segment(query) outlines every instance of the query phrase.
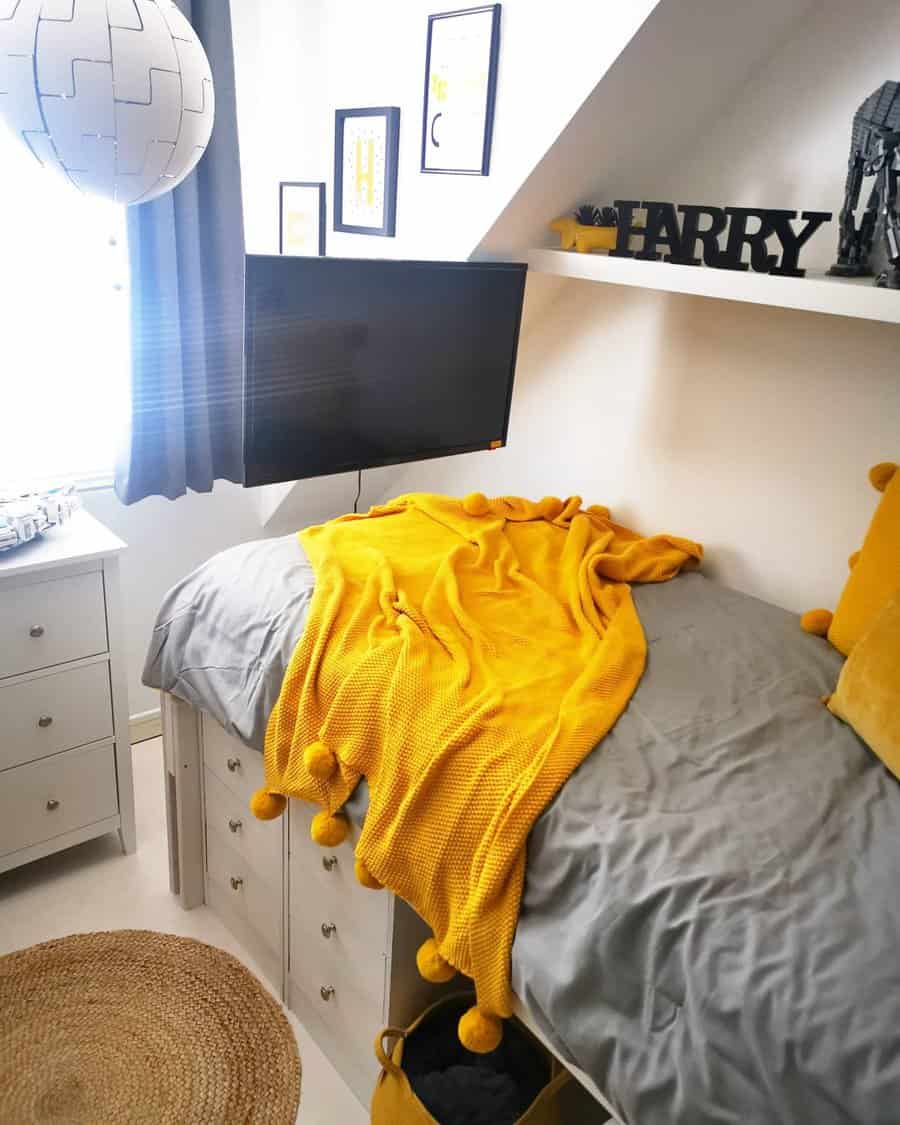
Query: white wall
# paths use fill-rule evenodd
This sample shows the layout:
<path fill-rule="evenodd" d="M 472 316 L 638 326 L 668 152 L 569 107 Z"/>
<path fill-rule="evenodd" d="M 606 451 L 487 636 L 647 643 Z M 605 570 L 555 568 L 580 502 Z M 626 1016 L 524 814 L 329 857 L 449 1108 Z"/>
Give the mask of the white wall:
<path fill-rule="evenodd" d="M 722 581 L 798 612 L 816 606 L 833 607 L 847 574 L 846 557 L 859 546 L 878 499 L 865 476 L 871 463 L 900 457 L 900 334 L 894 326 L 531 275 L 508 449 L 408 466 L 397 491 L 424 489 L 463 495 L 471 490 L 528 496 L 581 494 L 587 502 L 609 504 L 615 517 L 645 533 L 670 532 L 701 540 L 707 548 L 706 571 Z"/>
<path fill-rule="evenodd" d="M 226 482 L 218 482 L 212 494 L 190 493 L 173 502 L 154 496 L 128 507 L 122 505 L 111 489 L 83 493 L 82 498 L 85 508 L 129 544 L 121 562 L 130 714 L 134 715 L 158 707 L 158 695 L 141 684 L 140 678 L 153 624 L 162 599 L 170 587 L 212 555 L 230 546 L 263 536 L 249 492 Z"/>
<path fill-rule="evenodd" d="M 483 239 L 478 253 L 491 256 L 510 256 L 525 246 L 551 245 L 559 239 L 548 230 L 548 221 L 584 202 L 609 203 L 616 199 L 670 199 L 674 171 L 692 166 L 697 157 L 708 166 L 736 150 L 743 163 L 752 158 L 754 140 L 768 128 L 779 128 L 779 117 L 792 114 L 792 87 L 778 86 L 777 111 L 762 120 L 755 117 L 733 136 L 716 137 L 725 146 L 712 144 L 710 133 L 730 107 L 748 101 L 747 87 L 764 68 L 774 52 L 815 26 L 825 4 L 833 6 L 844 0 L 757 0 L 752 4 L 723 3 L 719 0 L 661 0 L 589 96 Z M 704 193 L 708 185 L 699 176 L 695 187 L 700 194 L 676 202 L 716 202 Z M 802 134 L 806 122 L 799 121 L 797 127 Z"/>
<path fill-rule="evenodd" d="M 343 0 L 323 8 L 322 45 L 327 62 L 325 111 L 332 123 L 334 108 L 373 105 L 401 106 L 401 146 L 396 239 L 330 233 L 328 252 L 334 255 L 467 259 L 491 224 L 657 1 L 635 0 L 628 4 L 598 3 L 594 0 L 557 0 L 552 9 L 533 0 L 505 0 L 502 7 L 501 46 L 490 177 L 421 174 L 420 169 L 427 15 L 443 9 L 432 0 L 400 0 L 386 5 L 367 0 Z M 580 28 L 595 28 L 602 8 L 602 34 L 592 35 L 590 51 L 575 49 Z M 333 180 L 333 127 L 329 133 L 323 179 Z"/>
<path fill-rule="evenodd" d="M 232 0 L 232 10 L 246 241 L 249 253 L 278 252 L 278 185 L 281 180 L 324 181 L 328 186 L 327 253 L 332 256 L 466 259 L 526 177 L 658 0 L 634 0 L 628 5 L 605 3 L 602 35 L 593 36 L 590 51 L 570 49 L 573 33 L 597 22 L 596 0 L 557 0 L 549 33 L 547 7 L 532 0 L 505 0 L 502 12 L 501 49 L 490 177 L 424 175 L 419 172 L 427 16 L 442 9 L 431 0 L 398 0 L 386 5 L 364 0 L 308 0 L 300 5 L 291 0 Z M 402 112 L 396 237 L 392 239 L 333 233 L 334 112 L 337 107 L 399 105 Z M 355 476 L 264 487 L 253 492 L 259 518 L 271 531 L 300 526 L 343 510 L 345 494 L 355 495 Z M 366 498 L 376 499 L 392 490 L 393 473 L 366 474 Z"/>
<path fill-rule="evenodd" d="M 325 174 L 324 159 L 330 128 L 322 88 L 327 62 L 320 45 L 322 14 L 329 0 L 231 0 L 246 247 L 249 253 L 278 253 L 278 186 L 281 181 L 312 181 L 331 178 Z"/>
<path fill-rule="evenodd" d="M 646 531 L 668 529 L 706 542 L 710 571 L 725 581 L 799 611 L 815 604 L 833 605 L 846 576 L 846 556 L 858 546 L 877 499 L 865 480 L 870 463 L 900 457 L 900 332 L 893 326 L 532 276 L 529 287 L 508 450 L 407 466 L 384 482 L 389 491 L 579 492 Z M 702 202 L 840 210 L 852 114 L 861 100 L 889 76 L 899 43 L 892 0 L 768 3 L 734 12 L 741 33 L 719 46 L 705 42 L 703 14 L 715 18 L 719 0 L 661 4 L 517 196 L 514 188 L 609 65 L 602 33 L 584 50 L 582 29 L 602 25 L 596 4 L 547 6 L 513 0 L 504 3 L 503 52 L 492 176 L 487 180 L 421 176 L 418 161 L 425 16 L 435 5 L 412 0 L 388 6 L 351 1 L 319 8 L 301 70 L 318 75 L 327 127 L 306 129 L 311 143 L 288 147 L 283 178 L 331 178 L 331 119 L 335 105 L 400 104 L 405 114 L 397 241 L 328 235 L 330 253 L 465 257 L 471 237 L 495 224 L 483 247 L 521 253 L 552 215 L 595 190 L 598 203 L 622 195 Z M 831 260 L 837 232 L 833 223 L 804 252 L 803 265 L 820 266 Z M 286 510 L 291 526 L 322 498 L 311 483 L 293 494 Z M 285 23 L 291 4 L 266 4 L 266 35 Z M 276 200 L 271 191 L 257 201 L 272 221 Z M 607 128 L 614 110 L 622 119 L 612 132 Z M 343 496 L 344 482 L 325 485 Z M 603 5 L 603 21 L 617 9 Z"/>
<path fill-rule="evenodd" d="M 232 0 L 248 247 L 258 252 L 275 252 L 277 245 L 277 180 L 324 180 L 328 183 L 329 255 L 465 259 L 658 0 L 633 0 L 628 4 L 598 4 L 593 0 L 558 0 L 551 10 L 534 0 L 505 0 L 502 11 L 501 50 L 490 177 L 424 175 L 419 172 L 423 101 L 427 15 L 443 9 L 432 0 L 396 0 L 389 4 L 352 0 L 297 4 L 290 0 Z M 396 239 L 337 234 L 330 229 L 333 212 L 333 141 L 335 108 L 383 105 L 401 106 L 400 167 Z M 592 29 L 590 50 L 576 47 L 580 29 Z M 602 34 L 593 34 L 602 7 Z"/>
<path fill-rule="evenodd" d="M 793 30 L 781 49 L 753 74 L 711 126 L 685 153 L 684 159 L 652 185 L 645 180 L 635 188 L 644 191 L 666 187 L 662 198 L 688 202 L 722 202 L 739 206 L 831 211 L 835 220 L 820 229 L 801 252 L 801 265 L 809 269 L 826 269 L 834 260 L 838 237 L 838 213 L 842 207 L 853 116 L 858 106 L 886 80 L 900 77 L 900 33 L 896 0 L 826 0 Z M 867 180 L 859 202 L 864 206 L 873 181 Z M 628 188 L 624 176 L 614 178 L 618 190 Z"/>
<path fill-rule="evenodd" d="M 833 607 L 846 578 L 846 558 L 859 545 L 878 498 L 865 479 L 869 467 L 880 460 L 900 460 L 900 333 L 897 326 L 531 275 L 508 450 L 417 466 L 405 472 L 400 489 L 420 487 L 462 494 L 474 488 L 489 492 L 578 492 L 646 532 L 666 530 L 700 539 L 708 548 L 708 571 L 726 582 L 797 611 L 819 605 Z M 664 156 L 671 138 L 647 115 L 632 118 L 633 143 L 625 130 L 609 131 L 610 82 L 617 95 L 646 82 L 657 99 L 667 95 L 652 85 L 659 72 L 646 64 L 655 52 L 690 50 L 676 41 L 678 5 L 660 7 L 492 230 L 483 249 L 510 248 L 518 238 L 543 240 L 545 219 L 583 196 L 599 204 L 618 197 L 840 211 L 852 119 L 860 102 L 895 72 L 900 38 L 894 0 L 823 0 L 809 10 L 795 2 L 792 22 L 741 77 L 728 99 L 701 112 L 701 90 L 691 89 L 695 123 Z M 823 268 L 833 260 L 838 228 L 834 222 L 805 247 L 800 265 Z M 707 45 L 684 57 L 706 77 Z M 753 52 L 736 51 L 728 65 L 746 65 Z M 702 37 L 703 27 L 692 23 L 684 34 Z M 698 9 L 712 0 L 683 0 Z M 672 86 L 676 107 L 683 90 Z"/>

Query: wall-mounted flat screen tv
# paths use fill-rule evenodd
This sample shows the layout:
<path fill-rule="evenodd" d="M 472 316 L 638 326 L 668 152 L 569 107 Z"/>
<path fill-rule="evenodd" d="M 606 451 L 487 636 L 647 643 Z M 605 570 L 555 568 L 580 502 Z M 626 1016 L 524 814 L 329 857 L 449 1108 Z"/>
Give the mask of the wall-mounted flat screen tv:
<path fill-rule="evenodd" d="M 448 263 L 417 261 L 251 256 L 246 261 L 244 412 L 245 485 L 259 485 L 499 447 L 506 443 L 527 267 L 510 263 Z"/>

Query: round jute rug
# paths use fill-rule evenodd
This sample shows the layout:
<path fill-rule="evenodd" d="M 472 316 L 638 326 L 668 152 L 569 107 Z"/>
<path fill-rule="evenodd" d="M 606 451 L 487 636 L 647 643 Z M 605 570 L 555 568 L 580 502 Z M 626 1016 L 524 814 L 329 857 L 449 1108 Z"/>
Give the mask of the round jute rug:
<path fill-rule="evenodd" d="M 68 936 L 0 957 L 0 1122 L 21 1125 L 231 1125 L 293 1125 L 299 1104 L 301 1070 L 296 1041 L 282 1010 L 258 980 L 230 954 L 194 940 L 150 931 L 114 931 Z"/>

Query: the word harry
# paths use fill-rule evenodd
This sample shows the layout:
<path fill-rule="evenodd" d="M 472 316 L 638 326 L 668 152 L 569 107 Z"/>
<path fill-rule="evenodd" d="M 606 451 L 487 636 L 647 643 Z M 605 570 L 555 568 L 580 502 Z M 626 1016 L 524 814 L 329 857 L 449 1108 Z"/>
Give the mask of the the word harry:
<path fill-rule="evenodd" d="M 758 272 L 791 277 L 803 277 L 806 271 L 798 268 L 799 251 L 821 226 L 832 219 L 832 213 L 804 211 L 800 217 L 806 224 L 797 232 L 792 225 L 798 212 L 789 210 L 681 205 L 676 206 L 668 202 L 617 200 L 614 205 L 618 214 L 617 245 L 610 253 L 611 257 L 631 257 L 641 260 L 659 260 L 686 265 L 703 265 L 723 269 Z M 630 241 L 635 235 L 643 239 L 643 248 L 637 252 L 629 248 Z M 640 208 L 647 212 L 644 223 L 634 223 L 634 212 Z M 772 253 L 768 240 L 775 238 L 780 244 L 780 253 Z M 749 263 L 742 260 L 744 245 L 750 248 Z M 659 247 L 667 248 L 664 255 Z"/>

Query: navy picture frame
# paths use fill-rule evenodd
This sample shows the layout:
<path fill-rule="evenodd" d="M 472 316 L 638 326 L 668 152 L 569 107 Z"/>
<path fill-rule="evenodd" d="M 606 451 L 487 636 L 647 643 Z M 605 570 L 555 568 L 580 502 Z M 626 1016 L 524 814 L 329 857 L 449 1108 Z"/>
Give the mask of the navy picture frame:
<path fill-rule="evenodd" d="M 334 168 L 334 231 L 348 233 L 386 237 L 394 237 L 396 232 L 397 187 L 398 177 L 400 121 L 400 108 L 393 106 L 340 109 L 335 111 Z M 345 223 L 343 219 L 343 184 L 344 130 L 345 122 L 350 118 L 383 116 L 386 121 L 385 171 L 384 180 L 384 224 L 380 227 L 370 227 Z"/>
<path fill-rule="evenodd" d="M 495 3 L 471 8 L 429 15 L 428 20 L 422 120 L 422 133 L 420 171 L 426 174 L 475 175 L 486 176 L 490 175 L 490 165 L 500 51 L 501 3 Z M 436 21 L 468 16 L 488 11 L 492 12 L 490 56 L 481 167 L 468 169 L 425 167 L 429 132 L 428 112 L 433 30 Z"/>
<path fill-rule="evenodd" d="M 284 256 L 284 196 L 286 188 L 295 188 L 318 189 L 319 199 L 319 239 L 318 256 L 326 256 L 326 221 L 327 217 L 326 188 L 326 182 L 312 182 L 282 181 L 279 185 L 279 254 Z"/>

